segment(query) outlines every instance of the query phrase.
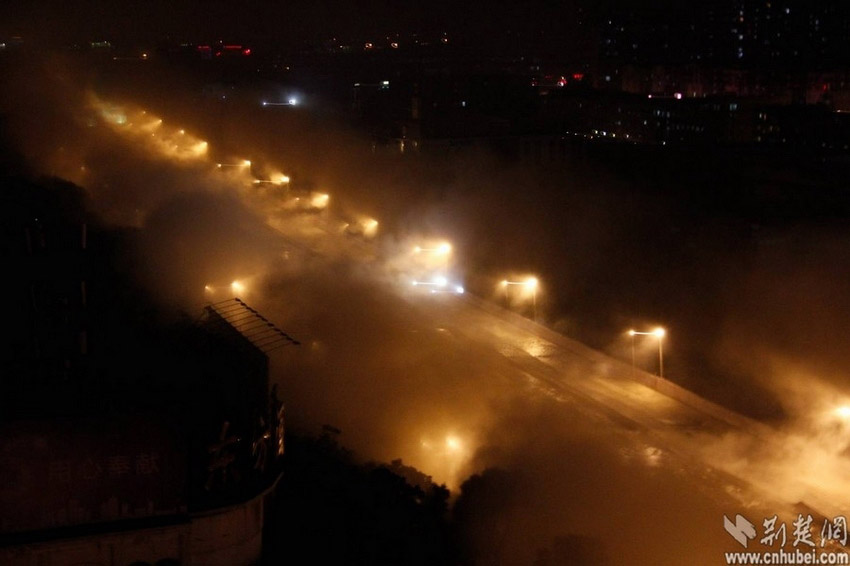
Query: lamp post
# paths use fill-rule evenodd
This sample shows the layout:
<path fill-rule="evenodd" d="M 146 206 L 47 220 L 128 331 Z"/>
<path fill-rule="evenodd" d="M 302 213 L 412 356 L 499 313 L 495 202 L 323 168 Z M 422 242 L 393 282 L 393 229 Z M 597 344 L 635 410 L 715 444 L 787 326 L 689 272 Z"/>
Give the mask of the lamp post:
<path fill-rule="evenodd" d="M 448 285 L 448 281 L 446 277 L 442 276 L 437 276 L 431 281 L 426 281 L 412 280 L 412 286 L 428 286 L 442 288 L 446 287 Z"/>
<path fill-rule="evenodd" d="M 536 318 L 536 294 L 539 282 L 536 277 L 531 277 L 523 281 L 514 281 L 504 280 L 500 283 L 504 289 L 506 306 L 508 305 L 509 298 L 508 295 L 508 287 L 512 285 L 518 285 L 523 287 L 528 290 L 530 290 L 532 294 L 533 314 L 534 321 Z"/>
<path fill-rule="evenodd" d="M 447 270 L 449 269 L 453 248 L 451 244 L 447 242 L 443 242 L 438 245 L 429 247 L 424 247 L 418 245 L 413 248 L 413 254 L 417 256 L 422 256 L 427 254 L 428 258 L 423 258 L 417 261 L 423 262 L 427 265 L 431 265 L 438 266 L 442 269 Z"/>
<path fill-rule="evenodd" d="M 252 184 L 266 184 L 281 185 L 290 183 L 290 178 L 285 175 L 278 175 L 271 179 L 254 179 Z"/>
<path fill-rule="evenodd" d="M 417 254 L 422 253 L 432 253 L 436 255 L 447 255 L 451 253 L 452 249 L 451 244 L 445 242 L 435 247 L 426 247 L 416 246 L 413 251 Z"/>
<path fill-rule="evenodd" d="M 629 330 L 629 334 L 632 338 L 632 371 L 634 374 L 635 368 L 635 353 L 634 336 L 639 335 L 654 336 L 658 338 L 659 366 L 659 377 L 663 377 L 663 339 L 666 334 L 666 332 L 664 328 L 659 327 L 649 332 L 642 332 L 634 330 Z"/>
<path fill-rule="evenodd" d="M 244 160 L 238 163 L 216 163 L 217 168 L 221 169 L 222 168 L 226 168 L 231 167 L 235 168 L 248 167 L 252 164 L 250 160 Z"/>

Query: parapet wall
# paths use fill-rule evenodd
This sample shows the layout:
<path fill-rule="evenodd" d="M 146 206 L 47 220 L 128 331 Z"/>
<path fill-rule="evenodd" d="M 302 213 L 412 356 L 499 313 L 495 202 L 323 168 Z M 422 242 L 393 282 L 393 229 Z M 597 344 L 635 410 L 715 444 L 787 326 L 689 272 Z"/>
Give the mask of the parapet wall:
<path fill-rule="evenodd" d="M 732 426 L 759 435 L 769 435 L 770 427 L 749 417 L 745 416 L 704 398 L 669 380 L 635 368 L 624 362 L 559 333 L 507 309 L 466 292 L 462 297 L 469 303 L 522 329 L 533 333 L 580 357 L 592 362 L 605 369 L 607 373 L 630 377 L 636 381 L 662 394 Z"/>

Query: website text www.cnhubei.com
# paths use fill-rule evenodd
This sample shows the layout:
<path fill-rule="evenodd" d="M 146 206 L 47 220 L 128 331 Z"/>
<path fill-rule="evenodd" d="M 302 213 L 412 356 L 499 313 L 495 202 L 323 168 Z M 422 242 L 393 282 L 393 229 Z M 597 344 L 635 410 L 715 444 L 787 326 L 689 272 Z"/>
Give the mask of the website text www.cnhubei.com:
<path fill-rule="evenodd" d="M 843 552 L 824 552 L 813 549 L 809 550 L 803 550 L 785 551 L 780 549 L 779 551 L 753 552 L 730 552 L 725 554 L 726 565 L 846 565 L 850 565 L 850 555 Z"/>

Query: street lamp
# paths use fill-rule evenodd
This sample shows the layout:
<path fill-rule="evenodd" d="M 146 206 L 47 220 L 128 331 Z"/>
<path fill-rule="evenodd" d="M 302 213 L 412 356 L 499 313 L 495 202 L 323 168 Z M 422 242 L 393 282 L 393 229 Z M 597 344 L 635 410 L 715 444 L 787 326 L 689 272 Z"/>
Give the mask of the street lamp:
<path fill-rule="evenodd" d="M 503 280 L 501 284 L 505 292 L 505 300 L 507 305 L 509 300 L 508 295 L 508 287 L 512 285 L 518 285 L 532 292 L 533 315 L 534 319 L 536 320 L 536 294 L 539 283 L 536 277 L 530 277 L 523 281 L 515 281 Z"/>
<path fill-rule="evenodd" d="M 244 292 L 245 288 L 244 284 L 237 280 L 234 280 L 231 284 L 230 286 L 232 291 L 237 294 L 240 294 Z"/>
<path fill-rule="evenodd" d="M 449 270 L 451 261 L 451 257 L 453 249 L 451 244 L 446 242 L 435 244 L 432 243 L 429 247 L 418 245 L 413 248 L 413 255 L 417 258 L 415 261 L 430 268 L 436 268 L 444 270 Z"/>
<path fill-rule="evenodd" d="M 422 281 L 416 280 L 412 281 L 412 286 L 431 286 L 438 287 L 442 288 L 448 286 L 448 281 L 446 277 L 442 276 L 435 276 L 432 281 Z"/>
<path fill-rule="evenodd" d="M 414 249 L 414 253 L 418 254 L 424 252 L 428 253 L 432 253 L 436 255 L 446 255 L 450 254 L 452 250 L 452 246 L 447 242 L 445 242 L 435 247 L 426 247 L 416 246 Z"/>
<path fill-rule="evenodd" d="M 290 97 L 284 102 L 276 102 L 262 101 L 261 105 L 264 107 L 273 106 L 295 106 L 299 103 L 298 99 L 294 97 Z"/>
<path fill-rule="evenodd" d="M 363 235 L 370 238 L 376 235 L 378 229 L 379 223 L 377 220 L 370 218 L 362 221 L 362 225 Z"/>
<path fill-rule="evenodd" d="M 632 368 L 633 374 L 635 369 L 635 348 L 634 337 L 637 335 L 656 336 L 658 340 L 659 356 L 659 377 L 663 377 L 663 339 L 666 334 L 665 328 L 660 327 L 648 332 L 643 332 L 632 330 L 627 331 L 632 338 Z"/>
<path fill-rule="evenodd" d="M 270 179 L 266 180 L 262 179 L 257 179 L 253 180 L 253 184 L 271 184 L 278 185 L 287 184 L 290 182 L 290 178 L 285 175 L 280 175 Z"/>
<path fill-rule="evenodd" d="M 238 163 L 216 163 L 217 168 L 234 167 L 251 167 L 251 161 L 246 159 Z"/>

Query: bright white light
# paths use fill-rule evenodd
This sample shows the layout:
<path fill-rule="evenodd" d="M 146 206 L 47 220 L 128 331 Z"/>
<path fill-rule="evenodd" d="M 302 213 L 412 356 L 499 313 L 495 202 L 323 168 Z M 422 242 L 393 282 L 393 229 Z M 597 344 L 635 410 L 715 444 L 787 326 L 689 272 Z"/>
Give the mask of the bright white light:
<path fill-rule="evenodd" d="M 241 293 L 243 292 L 245 288 L 243 284 L 238 281 L 233 281 L 231 284 L 231 290 L 236 293 Z"/>
<path fill-rule="evenodd" d="M 661 338 L 665 336 L 666 332 L 664 328 L 659 327 L 654 330 L 653 331 L 653 335 L 654 335 L 659 338 Z"/>
<path fill-rule="evenodd" d="M 628 334 L 631 336 L 635 336 L 637 332 L 633 329 L 632 329 L 628 331 Z"/>
<path fill-rule="evenodd" d="M 440 287 L 445 287 L 448 283 L 448 281 L 446 277 L 442 276 L 436 276 L 433 280 L 434 284 Z"/>
<path fill-rule="evenodd" d="M 462 447 L 462 443 L 457 437 L 453 436 L 446 436 L 446 447 L 449 451 L 454 452 L 460 451 Z"/>
<path fill-rule="evenodd" d="M 534 277 L 532 277 L 527 279 L 524 283 L 526 287 L 532 289 L 536 289 L 538 285 L 538 280 Z"/>
<path fill-rule="evenodd" d="M 465 291 L 464 287 L 459 285 L 455 288 L 456 293 L 461 294 L 463 294 Z"/>
<path fill-rule="evenodd" d="M 451 244 L 447 242 L 444 242 L 436 247 L 427 247 L 415 246 L 413 251 L 417 254 L 419 253 L 426 252 L 436 255 L 448 255 L 452 250 Z"/>
<path fill-rule="evenodd" d="M 363 234 L 368 237 L 372 237 L 376 235 L 379 224 L 377 220 L 373 219 L 367 219 L 362 223 L 363 227 Z"/>
<path fill-rule="evenodd" d="M 311 205 L 315 208 L 324 208 L 328 205 L 329 201 L 329 195 L 325 194 L 314 194 L 311 200 Z"/>
<path fill-rule="evenodd" d="M 834 410 L 835 414 L 842 419 L 846 420 L 850 420 L 850 406 L 845 405 L 839 407 Z"/>
<path fill-rule="evenodd" d="M 250 167 L 252 163 L 251 161 L 246 159 L 242 161 L 242 165 L 245 166 Z"/>
<path fill-rule="evenodd" d="M 288 102 L 291 106 L 295 106 L 298 104 L 298 100 L 295 98 L 290 98 L 288 101 Z"/>

